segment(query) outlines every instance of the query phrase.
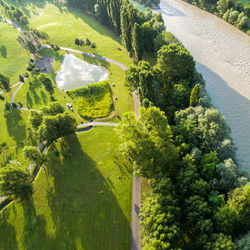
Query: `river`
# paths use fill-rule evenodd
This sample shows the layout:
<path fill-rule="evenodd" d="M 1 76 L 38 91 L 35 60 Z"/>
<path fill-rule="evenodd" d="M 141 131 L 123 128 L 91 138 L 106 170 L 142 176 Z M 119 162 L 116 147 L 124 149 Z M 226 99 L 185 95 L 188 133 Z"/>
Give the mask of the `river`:
<path fill-rule="evenodd" d="M 161 0 L 160 9 L 168 31 L 172 32 L 192 54 L 196 62 L 196 66 L 199 72 L 201 72 L 206 82 L 206 88 L 214 106 L 221 111 L 232 131 L 232 137 L 237 148 L 237 158 L 241 168 L 250 173 L 250 37 L 219 18 L 211 14 L 197 8 L 180 0 Z"/>

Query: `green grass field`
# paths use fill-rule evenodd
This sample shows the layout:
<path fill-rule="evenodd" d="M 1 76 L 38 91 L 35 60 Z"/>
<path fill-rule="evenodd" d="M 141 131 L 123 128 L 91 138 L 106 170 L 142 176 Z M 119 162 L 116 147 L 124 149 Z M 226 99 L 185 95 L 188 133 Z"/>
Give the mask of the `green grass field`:
<path fill-rule="evenodd" d="M 67 91 L 67 93 L 74 101 L 75 102 L 77 111 L 80 116 L 86 119 L 107 117 L 111 112 L 113 108 L 113 102 L 108 81 L 103 81 L 105 82 L 95 83 L 90 85 L 86 87 L 83 87 L 72 90 Z"/>
<path fill-rule="evenodd" d="M 7 74 L 10 78 L 11 85 L 19 81 L 19 74 L 21 74 L 25 73 L 29 60 L 29 56 L 27 51 L 25 49 L 21 48 L 19 44 L 16 39 L 19 33 L 19 32 L 14 29 L 10 24 L 0 22 L 0 72 Z"/>
<path fill-rule="evenodd" d="M 49 189 L 43 169 L 41 170 L 34 184 L 33 202 L 25 203 L 11 203 L 0 215 L 0 249 L 79 249 L 126 250 L 130 248 L 131 191 L 131 171 L 119 157 L 114 158 L 114 152 L 119 142 L 113 128 L 99 127 L 86 132 L 65 137 L 50 147 L 48 154 L 49 163 L 47 167 L 49 174 Z"/>
<path fill-rule="evenodd" d="M 32 15 L 30 21 L 30 26 L 39 30 L 47 32 L 50 36 L 49 41 L 58 45 L 61 46 L 79 49 L 84 51 L 93 53 L 94 52 L 99 55 L 111 58 L 119 61 L 125 64 L 125 65 L 129 65 L 132 61 L 128 56 L 128 54 L 125 49 L 121 44 L 120 38 L 116 36 L 108 29 L 102 25 L 97 22 L 93 17 L 87 16 L 78 11 L 74 10 L 69 10 L 64 7 L 59 8 L 53 5 L 49 4 L 43 9 L 38 9 L 39 15 Z M 76 37 L 84 40 L 88 37 L 90 41 L 95 43 L 97 46 L 94 50 L 88 46 L 81 47 L 74 44 L 74 40 Z M 119 47 L 122 50 L 118 50 Z"/>

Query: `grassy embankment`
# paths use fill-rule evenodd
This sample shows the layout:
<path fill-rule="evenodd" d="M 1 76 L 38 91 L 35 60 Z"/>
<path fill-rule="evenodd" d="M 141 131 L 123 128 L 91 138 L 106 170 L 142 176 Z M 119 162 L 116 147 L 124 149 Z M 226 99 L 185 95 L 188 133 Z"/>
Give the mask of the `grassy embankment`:
<path fill-rule="evenodd" d="M 48 154 L 49 163 L 47 167 L 49 174 L 49 188 L 46 179 L 45 174 L 42 169 L 34 183 L 33 202 L 12 203 L 1 213 L 0 226 L 0 249 L 104 249 L 129 249 L 130 245 L 131 192 L 131 175 L 130 170 L 119 157 L 114 159 L 114 152 L 119 142 L 112 128 L 100 127 L 87 132 L 66 137 L 50 147 Z"/>

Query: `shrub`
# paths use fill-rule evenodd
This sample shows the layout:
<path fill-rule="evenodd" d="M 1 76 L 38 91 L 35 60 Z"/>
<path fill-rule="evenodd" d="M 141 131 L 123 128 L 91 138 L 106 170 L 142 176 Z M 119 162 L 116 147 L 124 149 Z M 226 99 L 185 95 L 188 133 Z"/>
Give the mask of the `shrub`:
<path fill-rule="evenodd" d="M 98 83 L 92 84 L 87 87 L 83 87 L 73 90 L 67 91 L 67 92 L 74 100 L 76 104 L 76 108 L 78 112 L 82 117 L 87 119 L 92 118 L 97 118 L 104 117 L 108 116 L 111 111 L 113 107 L 113 103 L 109 85 L 107 81 L 106 81 Z"/>

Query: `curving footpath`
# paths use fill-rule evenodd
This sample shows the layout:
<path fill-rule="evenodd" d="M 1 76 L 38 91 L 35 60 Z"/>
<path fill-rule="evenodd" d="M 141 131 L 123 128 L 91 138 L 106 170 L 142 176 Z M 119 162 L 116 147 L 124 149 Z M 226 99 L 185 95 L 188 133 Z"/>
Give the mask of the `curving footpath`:
<path fill-rule="evenodd" d="M 141 250 L 141 236 L 140 219 L 139 215 L 141 207 L 141 178 L 133 175 L 132 188 L 132 210 L 131 233 L 131 250 Z M 118 66 L 124 70 L 128 70 L 127 66 L 126 66 L 119 62 L 109 58 L 104 57 L 74 49 L 64 47 L 60 47 L 61 50 L 68 51 L 80 54 L 101 60 L 107 62 L 112 63 Z M 83 130 L 78 132 L 84 132 L 86 128 L 94 126 L 117 126 L 119 123 L 97 122 L 91 122 L 87 123 L 81 124 L 76 127 Z M 134 108 L 135 115 L 138 117 L 140 104 L 137 92 L 133 92 Z M 15 97 L 17 93 L 21 88 L 23 83 L 18 82 L 11 87 L 17 86 L 19 84 L 21 85 L 16 89 L 11 98 L 11 102 L 13 102 Z M 5 20 L 5 22 L 13 25 L 19 32 L 23 33 L 22 28 L 17 25 L 14 21 Z M 40 49 L 47 48 L 52 48 L 48 45 L 41 45 Z M 34 165 L 33 163 L 30 163 L 29 168 L 30 172 L 33 169 Z M 41 153 L 45 154 L 47 150 L 47 145 Z M 5 197 L 0 197 L 0 203 L 7 198 Z M 43 141 L 38 147 L 40 150 L 44 144 Z M 23 110 L 28 110 L 30 109 L 24 108 L 20 108 Z M 4 207 L 0 207 L 0 210 L 4 208 Z M 9 204 L 7 202 L 6 206 Z"/>

